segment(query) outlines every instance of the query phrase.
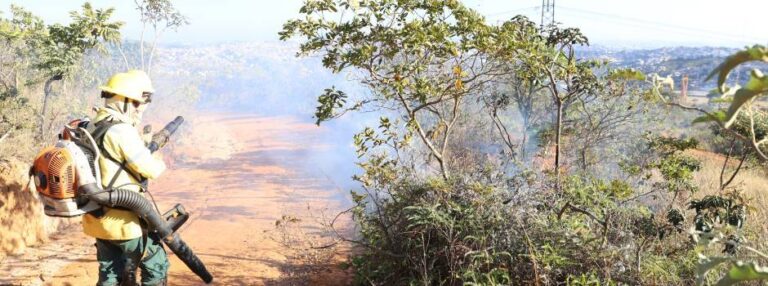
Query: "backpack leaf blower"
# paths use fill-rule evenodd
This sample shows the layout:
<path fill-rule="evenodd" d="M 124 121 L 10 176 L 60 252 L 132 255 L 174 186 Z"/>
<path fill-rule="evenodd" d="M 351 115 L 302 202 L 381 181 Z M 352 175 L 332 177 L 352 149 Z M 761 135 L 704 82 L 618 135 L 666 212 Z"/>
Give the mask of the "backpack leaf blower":
<path fill-rule="evenodd" d="M 175 231 L 187 220 L 188 214 L 181 205 L 177 205 L 169 212 L 161 214 L 154 209 L 151 202 L 138 192 L 119 188 L 106 190 L 102 188 L 98 159 L 102 157 L 96 141 L 91 135 L 96 126 L 86 119 L 71 123 L 66 127 L 55 145 L 44 149 L 37 155 L 30 174 L 34 177 L 36 188 L 44 205 L 44 211 L 48 216 L 67 217 L 75 217 L 98 209 L 104 206 L 129 210 L 147 223 L 149 231 L 155 233 L 163 242 L 183 263 L 206 283 L 211 283 L 214 279 L 201 261 Z M 154 136 L 148 147 L 152 153 L 162 147 L 183 121 L 180 115 Z"/>

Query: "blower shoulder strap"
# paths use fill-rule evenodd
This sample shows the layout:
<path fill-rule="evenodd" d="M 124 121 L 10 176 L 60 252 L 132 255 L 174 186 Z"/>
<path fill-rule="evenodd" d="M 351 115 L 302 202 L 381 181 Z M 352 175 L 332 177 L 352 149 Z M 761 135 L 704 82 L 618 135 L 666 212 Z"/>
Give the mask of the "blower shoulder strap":
<path fill-rule="evenodd" d="M 86 129 L 92 136 L 101 152 L 102 156 L 119 165 L 120 169 L 115 173 L 106 188 L 108 190 L 112 188 L 120 174 L 124 171 L 132 177 L 138 182 L 142 182 L 142 177 L 136 174 L 127 168 L 127 161 L 123 161 L 121 162 L 117 160 L 108 153 L 104 147 L 104 138 L 108 130 L 112 127 L 121 123 L 106 119 L 95 123 L 96 124 L 90 124 Z"/>

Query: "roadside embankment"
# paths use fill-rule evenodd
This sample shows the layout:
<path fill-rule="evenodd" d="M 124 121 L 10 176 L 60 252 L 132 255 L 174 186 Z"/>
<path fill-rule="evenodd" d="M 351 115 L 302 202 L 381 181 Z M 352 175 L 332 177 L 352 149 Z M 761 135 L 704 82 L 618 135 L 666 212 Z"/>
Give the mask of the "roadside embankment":
<path fill-rule="evenodd" d="M 29 164 L 12 158 L 1 158 L 0 163 L 0 285 L 31 285 L 31 278 L 38 280 L 44 279 L 45 271 L 52 272 L 57 270 L 57 263 L 52 259 L 48 259 L 44 266 L 41 261 L 50 258 L 46 253 L 54 249 L 60 249 L 64 246 L 47 243 L 58 239 L 57 236 L 68 232 L 66 230 L 79 228 L 79 219 L 52 218 L 44 215 L 43 209 L 28 175 Z"/>

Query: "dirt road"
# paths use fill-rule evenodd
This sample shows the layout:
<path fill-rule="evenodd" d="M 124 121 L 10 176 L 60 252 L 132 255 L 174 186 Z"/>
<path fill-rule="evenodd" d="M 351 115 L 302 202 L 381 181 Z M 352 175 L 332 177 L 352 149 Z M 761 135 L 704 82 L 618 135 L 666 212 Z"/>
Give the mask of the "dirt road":
<path fill-rule="evenodd" d="M 331 220 L 345 205 L 343 192 L 330 180 L 307 165 L 309 155 L 329 151 L 322 139 L 323 129 L 288 117 L 262 118 L 251 116 L 235 116 L 212 115 L 196 119 L 194 130 L 186 144 L 178 143 L 165 152 L 174 154 L 175 160 L 166 159 L 170 165 L 170 169 L 149 186 L 162 212 L 176 203 L 182 203 L 193 215 L 181 231 L 182 237 L 202 259 L 215 277 L 215 285 L 342 285 L 348 283 L 349 275 L 338 266 L 345 254 L 343 244 L 335 244 L 324 223 Z M 44 282 L 47 285 L 93 285 L 97 279 L 95 248 L 89 247 L 89 253 L 70 263 Z M 204 285 L 179 261 L 172 256 L 169 285 Z M 74 240 L 90 239 L 78 233 Z"/>

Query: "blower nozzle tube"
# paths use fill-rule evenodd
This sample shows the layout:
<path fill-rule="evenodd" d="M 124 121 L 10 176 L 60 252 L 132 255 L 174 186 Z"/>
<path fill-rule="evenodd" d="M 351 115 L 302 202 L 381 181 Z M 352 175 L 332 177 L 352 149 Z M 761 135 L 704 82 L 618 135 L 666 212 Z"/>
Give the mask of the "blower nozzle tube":
<path fill-rule="evenodd" d="M 161 130 L 153 135 L 151 141 L 148 146 L 148 149 L 152 152 L 154 152 L 161 148 L 169 141 L 170 137 L 178 128 L 184 121 L 184 118 L 181 116 L 177 116 L 174 120 L 170 122 Z"/>
<path fill-rule="evenodd" d="M 214 280 L 203 263 L 180 237 L 167 223 L 165 219 L 158 213 L 153 208 L 150 202 L 139 193 L 128 190 L 117 189 L 107 192 L 102 191 L 95 183 L 90 183 L 79 187 L 78 192 L 99 204 L 104 206 L 125 208 L 131 211 L 147 223 L 150 231 L 156 233 L 174 254 L 176 254 L 183 263 L 206 283 L 210 283 Z"/>

